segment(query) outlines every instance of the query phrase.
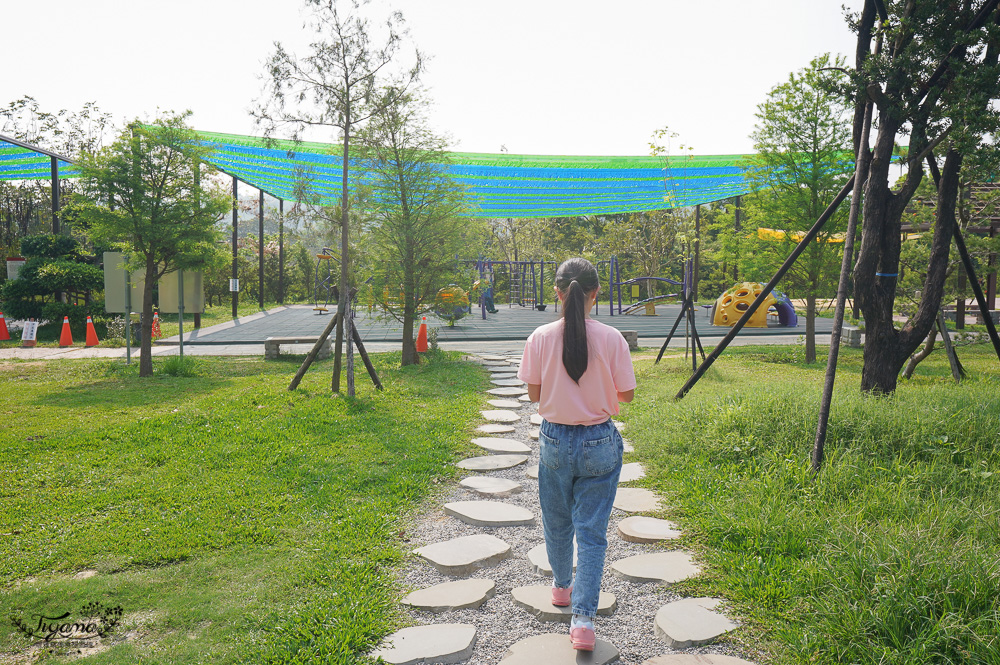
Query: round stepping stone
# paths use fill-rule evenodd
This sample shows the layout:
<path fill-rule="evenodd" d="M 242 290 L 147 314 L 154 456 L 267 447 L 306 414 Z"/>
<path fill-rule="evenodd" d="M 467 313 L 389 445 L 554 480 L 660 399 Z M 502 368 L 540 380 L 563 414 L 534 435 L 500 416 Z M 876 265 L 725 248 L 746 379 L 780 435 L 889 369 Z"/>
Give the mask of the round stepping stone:
<path fill-rule="evenodd" d="M 527 558 L 534 574 L 545 576 L 552 576 L 552 571 L 548 560 L 546 547 L 544 541 L 527 552 Z M 578 560 L 576 548 L 574 542 L 573 570 L 576 570 Z"/>
<path fill-rule="evenodd" d="M 507 399 L 492 399 L 487 401 L 488 404 L 498 409 L 509 409 L 507 410 L 523 408 L 524 404 L 520 401 Z"/>
<path fill-rule="evenodd" d="M 509 360 L 507 356 L 496 355 L 486 354 L 478 356 L 483 360 L 487 361 L 498 362 L 503 361 L 505 362 Z"/>
<path fill-rule="evenodd" d="M 551 604 L 551 598 L 552 590 L 550 586 L 533 585 L 514 588 L 511 592 L 515 605 L 521 607 L 542 621 L 556 621 L 570 623 L 573 613 L 571 607 L 558 607 Z M 597 615 L 610 615 L 617 609 L 617 602 L 614 594 L 601 591 L 599 597 Z"/>
<path fill-rule="evenodd" d="M 625 430 L 625 424 L 620 421 L 614 420 L 613 418 L 612 422 L 617 429 L 621 432 Z"/>
<path fill-rule="evenodd" d="M 634 452 L 634 448 L 631 443 L 624 439 L 623 440 L 623 452 L 626 453 L 630 453 Z"/>
<path fill-rule="evenodd" d="M 754 663 L 736 657 L 719 654 L 672 654 L 659 656 L 644 661 L 641 665 L 754 665 Z"/>
<path fill-rule="evenodd" d="M 498 371 L 509 368 L 509 363 L 502 361 L 485 361 L 481 363 L 483 366 L 491 371 Z"/>
<path fill-rule="evenodd" d="M 518 493 L 523 489 L 520 483 L 512 480 L 483 476 L 470 476 L 460 481 L 459 485 L 464 488 L 482 495 L 491 496 L 503 497 Z"/>
<path fill-rule="evenodd" d="M 536 428 L 537 429 L 533 429 L 529 430 L 529 434 L 530 438 L 534 440 L 539 440 L 540 430 Z"/>
<path fill-rule="evenodd" d="M 622 520 L 618 524 L 618 533 L 623 540 L 636 543 L 654 543 L 666 540 L 679 538 L 681 533 L 672 522 L 660 519 L 642 516 L 632 516 Z"/>
<path fill-rule="evenodd" d="M 462 469 L 472 471 L 489 471 L 507 469 L 524 463 L 528 460 L 528 455 L 518 454 L 512 454 L 508 455 L 491 455 L 464 459 L 455 465 Z"/>
<path fill-rule="evenodd" d="M 511 379 L 516 378 L 516 373 L 512 372 L 500 372 L 491 374 L 490 379 Z"/>
<path fill-rule="evenodd" d="M 716 598 L 688 598 L 665 605 L 659 609 L 654 619 L 654 633 L 673 649 L 680 650 L 709 643 L 725 633 L 735 629 L 738 625 L 723 615 L 712 611 L 722 600 Z"/>
<path fill-rule="evenodd" d="M 629 482 L 643 478 L 646 475 L 641 463 L 635 462 L 623 464 L 619 480 L 619 483 Z"/>
<path fill-rule="evenodd" d="M 530 416 L 530 420 L 531 424 L 537 425 L 541 425 L 543 421 L 543 417 L 536 413 Z"/>
<path fill-rule="evenodd" d="M 618 488 L 614 503 L 614 507 L 625 512 L 643 512 L 659 510 L 661 507 L 659 501 L 659 497 L 653 492 L 647 489 L 635 488 Z"/>
<path fill-rule="evenodd" d="M 511 378 L 507 379 L 491 379 L 491 383 L 495 385 L 502 386 L 519 386 L 524 385 L 524 382 L 519 379 L 515 378 Z"/>
<path fill-rule="evenodd" d="M 514 432 L 516 428 L 510 425 L 507 425 L 495 423 L 489 423 L 479 426 L 475 429 L 479 432 L 490 434 L 501 434 Z"/>
<path fill-rule="evenodd" d="M 593 653 L 573 650 L 568 633 L 550 633 L 530 637 L 519 641 L 510 647 L 499 665 L 537 665 L 541 663 L 549 665 L 607 665 L 618 661 L 620 656 L 618 649 L 611 643 L 598 638 Z"/>
<path fill-rule="evenodd" d="M 527 391 L 525 391 L 525 394 L 520 395 L 518 398 L 519 401 L 524 402 L 530 402 L 531 400 L 529 396 L 527 395 Z"/>
<path fill-rule="evenodd" d="M 516 396 L 527 395 L 527 389 L 522 387 L 517 387 L 510 386 L 506 387 L 493 388 L 486 391 L 489 394 L 497 396 Z M 526 402 L 531 400 L 522 400 Z"/>
<path fill-rule="evenodd" d="M 521 418 L 518 414 L 509 410 L 484 410 L 480 412 L 485 419 L 491 421 L 505 423 L 517 422 Z"/>
<path fill-rule="evenodd" d="M 465 576 L 481 568 L 492 566 L 511 556 L 511 546 L 502 540 L 488 534 L 476 534 L 438 542 L 415 549 L 414 553 L 421 557 L 440 572 L 452 576 Z"/>
<path fill-rule="evenodd" d="M 516 505 L 497 501 L 459 501 L 444 504 L 444 512 L 470 525 L 485 527 L 498 527 L 529 526 L 535 524 L 535 516 L 530 510 Z"/>
<path fill-rule="evenodd" d="M 444 583 L 418 590 L 411 593 L 404 597 L 401 602 L 415 609 L 433 612 L 443 612 L 469 608 L 475 609 L 479 607 L 495 594 L 495 583 L 488 579 L 470 579 Z"/>
<path fill-rule="evenodd" d="M 533 479 L 537 479 L 539 471 L 539 465 L 535 464 L 527 467 L 526 472 L 526 477 Z"/>
<path fill-rule="evenodd" d="M 380 658 L 393 665 L 418 665 L 424 663 L 439 663 L 446 664 L 459 663 L 471 657 L 476 639 L 476 626 L 469 624 L 436 624 L 405 628 L 386 637 L 381 647 L 372 653 L 373 658 Z"/>
<path fill-rule="evenodd" d="M 531 453 L 531 448 L 525 444 L 519 441 L 511 439 L 496 437 L 479 437 L 472 439 L 472 443 L 487 450 L 489 452 L 506 454 L 509 453 Z"/>
<path fill-rule="evenodd" d="M 673 583 L 681 581 L 697 575 L 701 570 L 693 563 L 692 555 L 677 551 L 638 555 L 618 560 L 611 564 L 612 572 L 626 580 L 639 583 L 656 582 Z"/>

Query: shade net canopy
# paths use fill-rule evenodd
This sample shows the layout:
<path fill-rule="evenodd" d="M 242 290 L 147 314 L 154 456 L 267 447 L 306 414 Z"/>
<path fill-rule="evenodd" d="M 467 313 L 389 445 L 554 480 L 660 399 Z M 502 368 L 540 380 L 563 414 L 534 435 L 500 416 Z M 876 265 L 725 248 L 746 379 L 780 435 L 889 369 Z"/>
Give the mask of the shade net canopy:
<path fill-rule="evenodd" d="M 520 217 L 537 218 L 608 214 L 668 209 L 718 201 L 748 192 L 741 166 L 742 155 L 663 157 L 554 156 L 450 152 L 441 169 L 464 185 L 474 203 L 467 214 L 482 217 Z M 207 160 L 217 168 L 276 197 L 288 200 L 306 199 L 322 203 L 333 203 L 341 196 L 342 146 L 335 144 L 270 140 L 248 136 L 199 132 L 206 145 L 214 148 L 214 155 Z M 351 158 L 348 187 L 366 180 L 364 160 Z"/>
<path fill-rule="evenodd" d="M 0 139 L 0 180 L 47 180 L 51 178 L 51 157 L 46 154 L 32 150 L 10 142 Z M 58 163 L 60 177 L 76 177 L 78 173 L 73 165 L 59 158 Z"/>

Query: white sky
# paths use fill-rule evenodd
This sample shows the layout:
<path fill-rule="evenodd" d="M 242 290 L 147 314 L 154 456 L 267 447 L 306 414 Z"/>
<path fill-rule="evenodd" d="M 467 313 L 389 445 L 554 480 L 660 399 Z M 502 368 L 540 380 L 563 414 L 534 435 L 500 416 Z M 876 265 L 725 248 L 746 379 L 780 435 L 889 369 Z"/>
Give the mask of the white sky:
<path fill-rule="evenodd" d="M 433 124 L 453 137 L 454 150 L 497 153 L 503 143 L 512 154 L 644 155 L 653 130 L 666 126 L 681 135 L 674 143 L 693 146 L 696 154 L 748 153 L 756 108 L 771 88 L 824 51 L 852 55 L 855 42 L 842 17 L 841 0 L 572 0 L 390 0 L 407 18 L 413 41 L 432 58 L 424 80 L 434 101 Z M 0 80 L 0 106 L 27 94 L 36 98 L 44 110 L 78 109 L 89 100 L 121 120 L 154 115 L 157 109 L 194 110 L 193 126 L 199 130 L 247 134 L 257 133 L 247 111 L 259 94 L 264 63 L 276 40 L 302 54 L 312 35 L 302 29 L 301 0 L 48 0 L 44 2 L 6 0 L 0 14 L 4 22 L 3 71 Z M 332 131 L 314 140 L 336 141 Z M 845 0 L 849 6 L 858 7 L 861 0 Z M 385 15 L 374 6 L 373 19 Z"/>

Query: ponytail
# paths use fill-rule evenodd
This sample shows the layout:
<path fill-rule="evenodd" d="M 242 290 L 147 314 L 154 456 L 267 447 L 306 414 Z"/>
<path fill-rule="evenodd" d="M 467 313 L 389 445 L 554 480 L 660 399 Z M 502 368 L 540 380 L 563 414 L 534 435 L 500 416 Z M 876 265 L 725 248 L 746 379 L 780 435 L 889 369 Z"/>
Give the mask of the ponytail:
<path fill-rule="evenodd" d="M 599 286 L 597 271 L 589 261 L 581 258 L 573 258 L 561 264 L 556 274 L 555 283 L 557 288 L 563 296 L 563 312 L 564 324 L 562 362 L 569 376 L 577 383 L 587 369 L 589 357 L 586 325 L 587 299 Z"/>

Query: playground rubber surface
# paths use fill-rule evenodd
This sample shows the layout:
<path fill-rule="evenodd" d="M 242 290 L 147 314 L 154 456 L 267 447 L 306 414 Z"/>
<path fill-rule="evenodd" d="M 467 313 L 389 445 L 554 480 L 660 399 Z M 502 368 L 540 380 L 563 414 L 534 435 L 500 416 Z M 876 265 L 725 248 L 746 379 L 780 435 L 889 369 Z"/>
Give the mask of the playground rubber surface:
<path fill-rule="evenodd" d="M 261 344 L 269 337 L 319 337 L 335 310 L 320 315 L 309 305 L 292 305 L 279 307 L 254 315 L 185 334 L 185 344 L 227 345 L 240 344 Z M 559 315 L 550 305 L 543 313 L 527 307 L 499 306 L 498 314 L 488 314 L 484 321 L 478 309 L 452 326 L 434 316 L 428 316 L 427 323 L 430 328 L 437 328 L 439 342 L 506 340 L 524 340 L 537 327 L 556 320 Z M 603 309 L 593 318 L 618 329 L 637 331 L 640 340 L 653 338 L 664 339 L 669 332 L 680 311 L 680 305 L 658 305 L 657 316 L 608 314 L 608 303 L 603 303 Z M 359 308 L 354 322 L 364 342 L 402 342 L 402 325 L 394 320 Z M 801 335 L 805 333 L 805 319 L 800 319 L 798 327 L 793 328 L 780 326 L 775 323 L 767 328 L 743 328 L 738 338 Z M 730 328 L 710 325 L 708 308 L 697 312 L 696 325 L 699 335 L 714 342 L 726 334 Z M 832 319 L 816 318 L 816 334 L 831 334 Z M 683 339 L 685 326 L 682 320 L 674 336 Z"/>

